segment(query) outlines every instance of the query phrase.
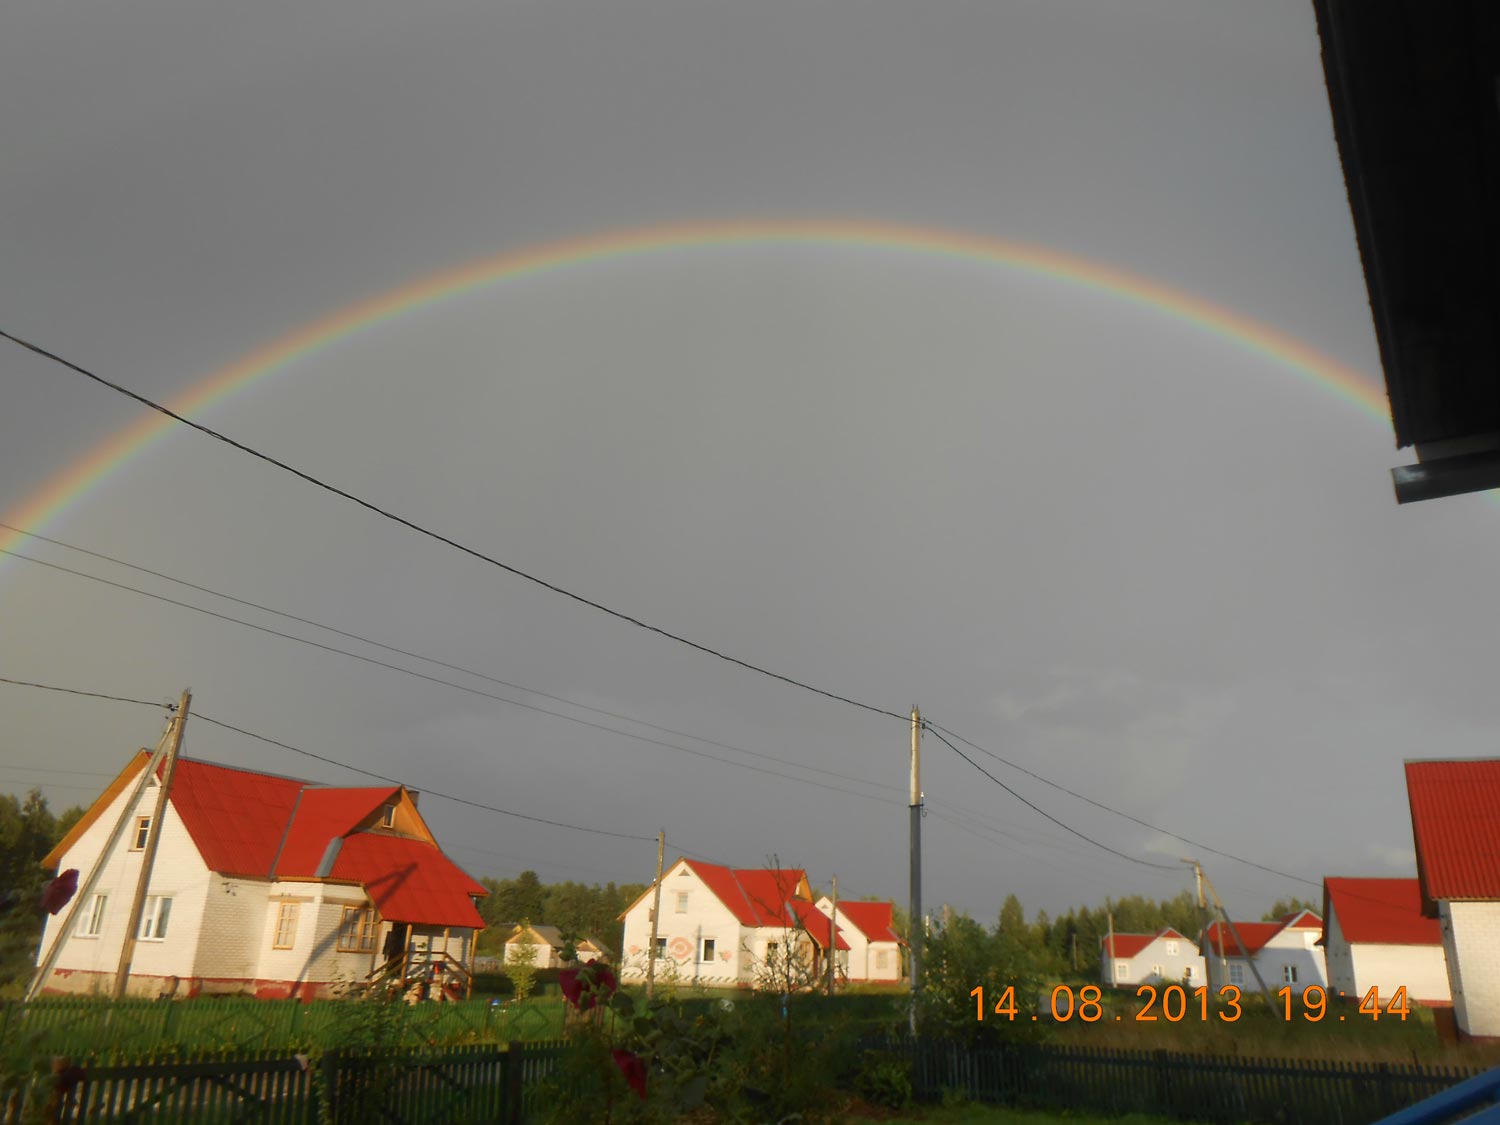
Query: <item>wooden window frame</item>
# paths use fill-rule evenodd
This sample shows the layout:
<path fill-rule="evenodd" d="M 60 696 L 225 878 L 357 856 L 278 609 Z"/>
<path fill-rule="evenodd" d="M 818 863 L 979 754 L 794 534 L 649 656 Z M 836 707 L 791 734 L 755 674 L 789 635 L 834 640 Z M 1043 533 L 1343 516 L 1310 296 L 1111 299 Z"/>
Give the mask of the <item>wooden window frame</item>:
<path fill-rule="evenodd" d="M 84 927 L 77 936 L 84 938 L 94 939 L 100 937 L 103 931 L 104 920 L 106 915 L 108 893 L 95 893 L 91 898 Z"/>
<path fill-rule="evenodd" d="M 715 960 L 716 944 L 716 938 L 702 938 L 700 941 L 700 954 L 699 959 L 700 963 L 708 963 Z"/>
<path fill-rule="evenodd" d="M 376 949 L 375 937 L 379 926 L 379 919 L 376 910 L 372 907 L 343 906 L 336 944 L 336 952 L 371 953 Z"/>
<path fill-rule="evenodd" d="M 688 896 L 689 892 L 685 891 L 676 891 L 675 908 L 675 913 L 684 914 L 688 912 L 688 905 L 689 901 Z"/>
<path fill-rule="evenodd" d="M 294 949 L 300 916 L 300 903 L 283 901 L 278 904 L 278 911 L 272 946 L 273 949 Z"/>
<path fill-rule="evenodd" d="M 129 849 L 133 852 L 139 852 L 144 850 L 150 834 L 151 816 L 137 816 L 133 841 Z"/>

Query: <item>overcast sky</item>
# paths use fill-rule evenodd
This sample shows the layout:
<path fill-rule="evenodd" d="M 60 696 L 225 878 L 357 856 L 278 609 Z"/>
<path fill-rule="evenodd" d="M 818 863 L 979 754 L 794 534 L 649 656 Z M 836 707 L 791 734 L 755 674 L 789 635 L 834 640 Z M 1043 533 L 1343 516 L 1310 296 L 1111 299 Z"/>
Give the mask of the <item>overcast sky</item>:
<path fill-rule="evenodd" d="M 911 707 L 1014 763 L 1200 844 L 1299 876 L 1415 874 L 1401 760 L 1490 754 L 1496 720 L 1495 508 L 1474 496 L 1397 509 L 1390 422 L 1272 358 L 1171 314 L 1014 268 L 889 247 L 772 242 L 586 262 L 395 316 L 292 364 L 203 412 L 204 422 L 549 581 L 748 661 L 900 714 Z M 755 218 L 864 219 L 1037 244 L 1163 282 L 1293 337 L 1382 384 L 1308 0 L 1049 0 L 1042 2 L 379 2 L 83 5 L 13 0 L 0 41 L 0 326 L 155 398 L 167 398 L 312 319 L 475 258 L 651 224 Z M 907 725 L 777 683 L 601 615 L 415 535 L 179 426 L 34 531 L 513 683 L 687 734 L 670 734 L 371 648 L 36 541 L 29 554 L 591 722 L 605 731 L 421 680 L 14 559 L 0 558 L 0 675 L 153 701 L 190 687 L 203 714 L 413 784 L 437 836 L 474 874 L 646 882 L 662 826 L 669 846 L 745 867 L 776 857 L 850 896 L 907 897 Z M 1050 824 L 930 736 L 924 743 L 926 897 L 992 921 L 1006 892 L 1051 911 L 1129 893 L 1175 895 L 1190 878 L 1117 858 Z M 40 784 L 56 806 L 87 800 L 162 723 L 152 710 L 0 685 L 0 791 Z M 143 410 L 73 373 L 0 340 L 0 511 L 9 513 Z M 1169 865 L 1196 853 L 1235 911 L 1257 917 L 1277 896 L 1318 892 L 1122 820 L 975 753 L 992 773 L 1059 820 L 1127 855 Z M 346 784 L 360 776 L 191 721 L 186 751 L 211 760 Z M 436 792 L 648 840 L 603 837 L 466 808 Z"/>

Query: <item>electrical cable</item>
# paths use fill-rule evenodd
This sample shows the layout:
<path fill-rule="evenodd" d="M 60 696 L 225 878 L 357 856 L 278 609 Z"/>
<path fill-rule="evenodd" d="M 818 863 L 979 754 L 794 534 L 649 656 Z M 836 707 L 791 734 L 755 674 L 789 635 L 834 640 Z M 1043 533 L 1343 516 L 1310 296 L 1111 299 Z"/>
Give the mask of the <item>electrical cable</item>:
<path fill-rule="evenodd" d="M 34 682 L 0 677 L 0 683 L 31 687 L 56 692 L 164 709 L 171 711 L 175 705 L 149 701 L 38 683 Z"/>
<path fill-rule="evenodd" d="M 50 351 L 0 329 L 0 335 L 18 345 L 70 369 L 155 411 L 227 445 L 293 475 L 306 482 L 420 534 L 541 587 L 622 621 L 679 643 L 702 653 L 818 695 L 873 713 L 904 721 L 909 717 L 816 686 L 731 655 L 658 626 L 653 625 L 503 562 L 485 553 L 397 514 L 196 421 L 186 418 L 168 407 L 73 363 Z"/>

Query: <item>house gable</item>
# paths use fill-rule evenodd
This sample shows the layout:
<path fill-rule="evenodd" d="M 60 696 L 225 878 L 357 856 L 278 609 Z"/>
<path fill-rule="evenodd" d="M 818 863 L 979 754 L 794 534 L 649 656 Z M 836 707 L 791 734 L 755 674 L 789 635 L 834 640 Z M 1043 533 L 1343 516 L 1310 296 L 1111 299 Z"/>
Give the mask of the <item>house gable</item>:
<path fill-rule="evenodd" d="M 1436 917 L 1438 900 L 1500 901 L 1500 759 L 1479 760 L 1411 761 L 1404 763 L 1424 915 Z"/>

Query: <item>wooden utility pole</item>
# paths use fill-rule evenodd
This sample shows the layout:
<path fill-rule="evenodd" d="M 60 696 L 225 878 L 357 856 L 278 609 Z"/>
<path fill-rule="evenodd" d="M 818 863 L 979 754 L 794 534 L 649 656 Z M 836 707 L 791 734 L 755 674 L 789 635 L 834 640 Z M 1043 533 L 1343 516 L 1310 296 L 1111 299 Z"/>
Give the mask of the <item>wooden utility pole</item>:
<path fill-rule="evenodd" d="M 1106 963 L 1108 967 L 1106 975 L 1111 987 L 1117 987 L 1114 956 L 1114 938 L 1112 906 L 1108 898 L 1106 902 L 1107 910 L 1107 938 L 1105 950 Z"/>
<path fill-rule="evenodd" d="M 659 831 L 658 842 L 658 855 L 651 922 L 650 939 L 648 951 L 647 979 L 646 986 L 648 999 L 654 995 L 655 964 L 657 953 L 658 924 L 661 898 L 661 887 L 663 874 L 665 829 Z"/>
<path fill-rule="evenodd" d="M 909 807 L 910 875 L 909 895 L 910 899 L 909 927 L 911 980 L 910 1032 L 914 1038 L 917 1031 L 917 1013 L 921 986 L 922 954 L 925 935 L 921 904 L 920 826 L 922 797 L 920 782 L 920 743 L 922 723 L 918 707 L 914 705 L 911 712 L 910 799 Z"/>
<path fill-rule="evenodd" d="M 124 834 L 125 828 L 159 762 L 163 760 L 166 747 L 173 729 L 170 723 L 148 760 L 130 796 L 121 807 L 121 811 L 112 829 L 81 888 L 77 892 L 67 915 L 36 971 L 25 997 L 28 1001 L 36 998 L 53 969 L 63 947 L 85 903 L 89 901 L 107 860 Z"/>
<path fill-rule="evenodd" d="M 1195 868 L 1213 899 L 1217 909 L 1249 966 L 1269 1006 L 1273 1005 L 1273 995 L 1261 975 L 1254 959 L 1228 914 L 1211 881 L 1202 870 L 1201 865 L 1195 862 Z M 1220 933 L 1221 964 L 1223 961 L 1222 953 L 1223 941 Z"/>
<path fill-rule="evenodd" d="M 827 989 L 828 994 L 831 998 L 835 994 L 836 962 L 836 948 L 837 936 L 836 919 L 838 900 L 837 874 L 832 876 L 832 894 L 831 899 L 832 905 L 829 917 L 829 959 Z"/>
<path fill-rule="evenodd" d="M 162 779 L 150 823 L 139 875 L 127 923 L 112 995 L 117 999 L 125 995 L 147 891 L 161 837 L 162 826 L 191 702 L 191 690 L 185 690 L 180 699 L 167 749 Z"/>

